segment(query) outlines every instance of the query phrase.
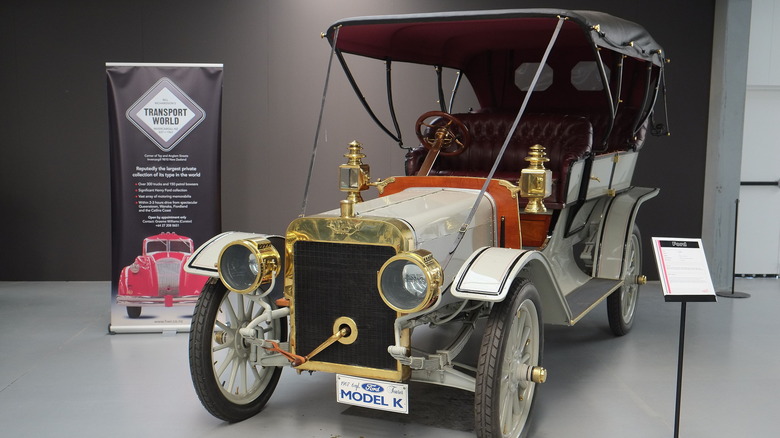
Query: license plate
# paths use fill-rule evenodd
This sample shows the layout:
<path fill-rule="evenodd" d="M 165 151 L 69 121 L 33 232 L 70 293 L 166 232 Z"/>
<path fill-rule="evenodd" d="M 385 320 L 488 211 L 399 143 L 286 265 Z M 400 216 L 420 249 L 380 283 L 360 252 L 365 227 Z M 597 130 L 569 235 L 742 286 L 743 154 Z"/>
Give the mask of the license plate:
<path fill-rule="evenodd" d="M 408 385 L 400 383 L 369 379 L 337 374 L 336 384 L 337 388 L 337 401 L 341 403 L 369 408 L 394 412 L 408 414 Z"/>

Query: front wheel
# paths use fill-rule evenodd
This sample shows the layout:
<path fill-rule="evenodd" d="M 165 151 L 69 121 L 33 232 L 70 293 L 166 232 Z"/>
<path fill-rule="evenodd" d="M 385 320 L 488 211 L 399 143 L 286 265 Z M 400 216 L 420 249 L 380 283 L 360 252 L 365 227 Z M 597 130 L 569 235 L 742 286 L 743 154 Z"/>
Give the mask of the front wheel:
<path fill-rule="evenodd" d="M 245 294 L 229 293 L 221 282 L 212 280 L 206 284 L 198 299 L 192 324 L 189 345 L 189 355 L 191 375 L 196 392 L 205 408 L 216 417 L 229 422 L 242 421 L 260 412 L 269 399 L 279 380 L 283 368 L 255 366 L 250 359 L 251 345 L 244 340 L 238 331 L 266 310 L 249 299 Z M 282 341 L 286 338 L 286 324 L 284 320 L 276 319 L 269 323 L 263 323 L 257 328 L 267 339 Z"/>
<path fill-rule="evenodd" d="M 622 336 L 628 333 L 631 329 L 633 325 L 639 292 L 639 284 L 638 279 L 641 273 L 641 260 L 642 256 L 641 239 L 641 235 L 638 227 L 634 226 L 632 234 L 629 239 L 625 248 L 624 263 L 626 268 L 626 272 L 623 286 L 618 290 L 612 293 L 607 299 L 607 311 L 610 328 L 615 336 Z"/>
<path fill-rule="evenodd" d="M 475 394 L 475 421 L 477 436 L 483 438 L 512 438 L 525 437 L 528 433 L 529 420 L 537 385 L 534 381 L 544 381 L 544 377 L 532 379 L 532 374 L 542 372 L 541 363 L 543 348 L 543 329 L 539 294 L 534 285 L 527 280 L 517 280 L 505 301 L 493 305 L 482 340 L 477 370 Z"/>

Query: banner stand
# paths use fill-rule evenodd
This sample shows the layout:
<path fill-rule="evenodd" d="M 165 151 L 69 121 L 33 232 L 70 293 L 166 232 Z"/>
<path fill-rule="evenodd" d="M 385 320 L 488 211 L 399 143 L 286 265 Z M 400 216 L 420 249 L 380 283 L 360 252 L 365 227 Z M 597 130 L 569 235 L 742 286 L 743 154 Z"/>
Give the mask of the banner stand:
<path fill-rule="evenodd" d="M 221 112 L 223 64 L 188 64 L 106 63 L 112 203 L 111 318 L 109 333 L 189 332 L 195 304 L 207 277 L 185 273 L 183 267 L 196 247 L 221 231 L 220 176 Z"/>
<path fill-rule="evenodd" d="M 745 292 L 735 291 L 736 268 L 737 246 L 738 220 L 739 204 L 738 197 L 735 201 L 735 214 L 734 235 L 732 261 L 732 270 L 731 287 L 730 291 L 720 291 L 716 292 L 717 296 L 728 298 L 749 298 L 750 294 Z"/>

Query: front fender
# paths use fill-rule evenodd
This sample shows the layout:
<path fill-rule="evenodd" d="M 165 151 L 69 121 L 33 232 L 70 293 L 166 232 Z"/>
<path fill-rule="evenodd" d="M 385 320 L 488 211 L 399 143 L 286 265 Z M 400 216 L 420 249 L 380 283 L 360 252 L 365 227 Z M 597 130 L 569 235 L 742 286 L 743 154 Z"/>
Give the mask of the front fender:
<path fill-rule="evenodd" d="M 144 296 L 157 295 L 158 291 L 156 264 L 149 256 L 137 256 L 133 264 L 122 269 L 120 275 L 118 291 L 119 295 L 131 295 Z"/>
<path fill-rule="evenodd" d="M 281 236 L 233 231 L 228 231 L 215 236 L 196 249 L 183 268 L 187 273 L 207 276 L 217 278 L 219 277 L 217 266 L 220 254 L 223 248 L 233 242 L 240 240 L 260 237 L 267 238 L 273 245 L 282 257 L 284 257 L 284 240 Z"/>
<path fill-rule="evenodd" d="M 571 319 L 571 312 L 560 287 L 552 274 L 552 269 L 547 259 L 541 252 L 534 250 L 524 250 L 495 247 L 486 247 L 478 250 L 464 263 L 455 277 L 450 290 L 453 296 L 462 299 L 493 302 L 503 301 L 507 296 L 514 280 L 518 277 L 526 278 L 534 284 L 540 294 L 545 322 L 557 324 L 568 324 Z"/>

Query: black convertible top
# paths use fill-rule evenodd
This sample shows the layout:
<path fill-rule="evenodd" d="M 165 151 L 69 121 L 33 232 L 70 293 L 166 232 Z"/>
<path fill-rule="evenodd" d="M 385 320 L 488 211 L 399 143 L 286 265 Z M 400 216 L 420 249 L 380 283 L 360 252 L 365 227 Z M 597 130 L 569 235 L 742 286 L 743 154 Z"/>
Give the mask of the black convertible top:
<path fill-rule="evenodd" d="M 336 43 L 336 49 L 348 53 L 380 59 L 442 66 L 461 69 L 476 55 L 497 49 L 520 50 L 545 46 L 560 17 L 566 18 L 558 43 L 574 48 L 579 46 L 585 49 L 596 47 L 605 48 L 624 55 L 652 62 L 661 67 L 664 58 L 662 48 L 643 27 L 633 22 L 595 11 L 575 11 L 559 9 L 516 9 L 505 10 L 471 11 L 358 17 L 343 19 L 331 25 L 325 34 L 331 44 Z"/>

